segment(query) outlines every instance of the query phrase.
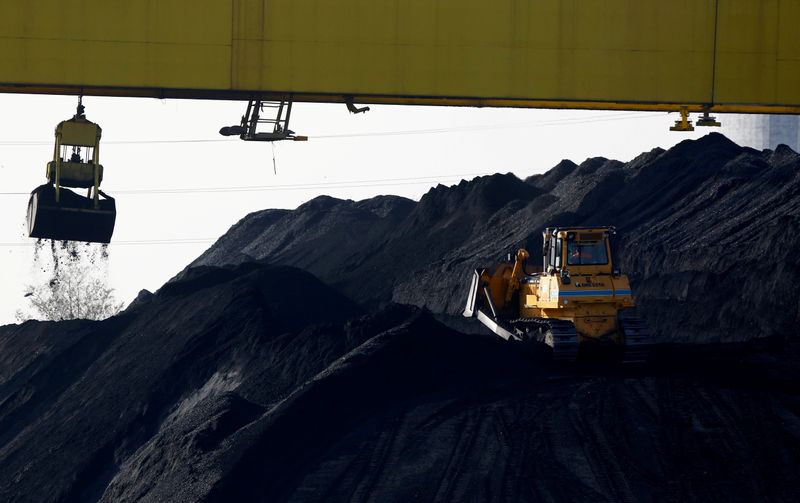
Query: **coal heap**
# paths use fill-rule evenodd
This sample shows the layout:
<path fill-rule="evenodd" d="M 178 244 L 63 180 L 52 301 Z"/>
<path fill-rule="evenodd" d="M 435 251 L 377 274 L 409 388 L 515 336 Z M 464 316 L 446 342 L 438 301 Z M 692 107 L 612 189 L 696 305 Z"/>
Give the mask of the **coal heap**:
<path fill-rule="evenodd" d="M 695 290 L 674 290 L 686 282 L 699 292 L 733 284 L 791 293 L 792 262 L 778 251 L 781 239 L 790 240 L 798 155 L 790 151 L 754 152 L 713 135 L 666 151 L 653 151 L 627 164 L 600 159 L 575 165 L 566 161 L 544 175 L 521 181 L 510 175 L 496 175 L 433 190 L 418 203 L 390 196 L 358 202 L 319 198 L 294 211 L 269 210 L 248 216 L 189 268 L 154 294 L 144 293 L 123 313 L 106 321 L 34 322 L 0 328 L 0 501 L 71 502 L 488 501 L 797 501 L 800 495 L 796 474 L 800 461 L 800 342 L 780 329 L 797 311 L 749 327 L 757 335 L 723 337 L 716 321 L 727 306 L 766 306 L 767 300 L 723 293 L 698 302 Z M 688 338 L 744 342 L 661 346 L 647 366 L 569 365 L 551 363 L 544 348 L 507 343 L 494 336 L 460 333 L 434 318 L 460 306 L 461 271 L 523 241 L 540 239 L 536 218 L 562 225 L 607 219 L 616 214 L 627 223 L 625 262 L 648 301 L 648 321 L 679 312 Z M 440 312 L 390 302 L 406 298 Z M 735 236 L 750 244 L 722 252 Z M 790 308 L 788 298 L 763 314 Z M 750 227 L 780 214 L 773 226 Z M 681 190 L 676 171 L 691 179 Z M 368 249 L 352 247 L 357 237 Z M 767 266 L 765 256 L 782 257 Z"/>
<path fill-rule="evenodd" d="M 589 159 L 579 165 L 566 160 L 545 174 L 521 180 L 510 174 L 483 177 L 451 187 L 437 186 L 417 202 L 386 196 L 358 202 L 320 197 L 292 211 L 267 210 L 246 216 L 192 265 L 219 265 L 259 259 L 303 268 L 367 308 L 392 302 L 421 306 L 435 313 L 458 316 L 463 309 L 473 268 L 490 265 L 523 245 L 534 253 L 541 248 L 541 232 L 546 226 L 614 225 L 622 239 L 620 254 L 622 270 L 630 276 L 643 314 L 661 340 L 691 342 L 742 341 L 756 337 L 794 336 L 800 319 L 800 284 L 794 280 L 800 271 L 800 258 L 795 253 L 800 229 L 800 156 L 785 146 L 761 152 L 737 145 L 716 132 L 697 140 L 684 141 L 669 150 L 655 149 L 626 163 L 600 158 Z"/>
<path fill-rule="evenodd" d="M 530 501 L 623 500 L 664 501 L 751 500 L 795 501 L 800 494 L 795 474 L 800 458 L 798 344 L 759 347 L 664 349 L 648 367 L 594 368 L 554 365 L 542 353 L 487 336 L 458 333 L 440 324 L 428 312 L 396 305 L 371 315 L 303 270 L 251 262 L 225 268 L 199 267 L 112 319 L 102 322 L 29 323 L 0 328 L 4 372 L 0 384 L 0 501 L 149 501 L 314 501 L 505 500 Z M 324 300 L 308 305 L 308 297 Z"/>

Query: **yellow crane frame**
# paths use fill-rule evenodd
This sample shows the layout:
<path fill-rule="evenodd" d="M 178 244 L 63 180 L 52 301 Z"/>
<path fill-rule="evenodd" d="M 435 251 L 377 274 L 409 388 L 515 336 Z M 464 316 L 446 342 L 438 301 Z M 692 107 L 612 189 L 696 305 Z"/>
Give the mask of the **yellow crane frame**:
<path fill-rule="evenodd" d="M 0 92 L 12 92 L 212 99 L 251 99 L 388 104 L 775 113 L 800 114 L 800 0 L 180 0 L 134 1 L 78 0 L 4 0 L 0 5 Z"/>

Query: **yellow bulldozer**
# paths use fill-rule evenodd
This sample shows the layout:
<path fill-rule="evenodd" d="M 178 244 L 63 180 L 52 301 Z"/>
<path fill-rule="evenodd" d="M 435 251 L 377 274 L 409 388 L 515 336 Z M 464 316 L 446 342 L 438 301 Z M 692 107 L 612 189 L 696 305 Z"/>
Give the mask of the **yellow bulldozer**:
<path fill-rule="evenodd" d="M 543 343 L 552 348 L 553 359 L 570 361 L 595 355 L 617 355 L 627 362 L 641 362 L 647 359 L 651 344 L 651 337 L 645 323 L 635 315 L 635 304 L 628 278 L 615 267 L 612 242 L 615 231 L 613 227 L 570 227 L 566 228 L 548 228 L 543 231 L 542 267 L 528 265 L 529 252 L 523 249 L 492 267 L 476 269 L 463 315 L 476 318 L 492 331 L 507 340 Z"/>

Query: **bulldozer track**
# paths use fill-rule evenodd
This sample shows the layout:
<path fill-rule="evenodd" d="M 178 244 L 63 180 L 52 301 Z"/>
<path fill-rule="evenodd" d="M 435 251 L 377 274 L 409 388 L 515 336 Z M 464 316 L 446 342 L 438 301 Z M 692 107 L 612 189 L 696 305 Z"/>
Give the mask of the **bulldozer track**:
<path fill-rule="evenodd" d="M 623 333 L 625 348 L 623 359 L 623 363 L 642 363 L 646 361 L 649 356 L 652 346 L 652 338 L 649 329 L 646 324 L 641 318 L 629 316 L 619 316 L 619 322 L 620 328 Z"/>
<path fill-rule="evenodd" d="M 557 319 L 525 318 L 521 318 L 511 321 L 512 327 L 521 329 L 525 336 L 525 340 L 533 340 L 544 343 L 551 347 L 554 361 L 565 362 L 573 362 L 577 360 L 579 345 L 578 334 L 574 324 L 570 321 Z"/>

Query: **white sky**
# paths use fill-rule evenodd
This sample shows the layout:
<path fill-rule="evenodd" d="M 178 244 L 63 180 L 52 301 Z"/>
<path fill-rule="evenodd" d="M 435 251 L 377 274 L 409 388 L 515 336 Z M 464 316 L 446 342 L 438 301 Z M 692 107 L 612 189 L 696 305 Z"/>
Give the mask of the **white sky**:
<path fill-rule="evenodd" d="M 669 133 L 675 114 L 646 113 L 383 106 L 373 106 L 367 114 L 350 115 L 344 105 L 295 104 L 290 128 L 310 141 L 275 143 L 277 174 L 273 172 L 273 150 L 269 143 L 244 142 L 218 136 L 219 127 L 238 123 L 246 104 L 239 102 L 226 102 L 86 97 L 85 101 L 87 118 L 102 126 L 101 163 L 106 167 L 102 189 L 117 199 L 118 215 L 113 239 L 109 249 L 109 281 L 121 299 L 128 302 L 143 288 L 155 290 L 205 250 L 218 237 L 247 213 L 266 208 L 294 208 L 320 194 L 359 200 L 381 194 L 397 194 L 417 200 L 436 183 L 451 184 L 483 174 L 511 171 L 521 178 L 546 171 L 565 158 L 579 163 L 589 157 L 600 156 L 626 161 L 657 146 L 667 148 L 684 139 L 698 137 L 709 132 L 701 127 L 694 133 Z M 0 212 L 0 325 L 13 322 L 13 313 L 25 304 L 24 289 L 33 276 L 33 241 L 25 236 L 26 194 L 45 181 L 45 165 L 52 157 L 55 124 L 74 115 L 77 98 L 60 96 L 0 95 Z M 152 193 L 158 189 L 227 188 L 232 187 L 263 187 L 252 191 L 217 191 L 209 193 Z M 378 134 L 380 133 L 427 130 L 417 134 Z M 209 142 L 162 142 L 176 140 L 213 140 Z"/>

